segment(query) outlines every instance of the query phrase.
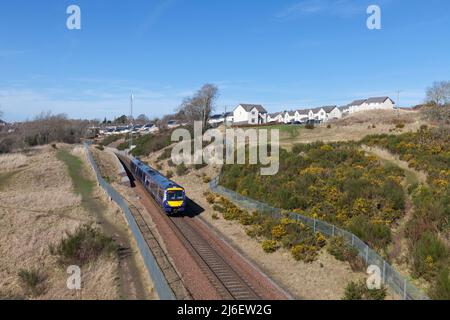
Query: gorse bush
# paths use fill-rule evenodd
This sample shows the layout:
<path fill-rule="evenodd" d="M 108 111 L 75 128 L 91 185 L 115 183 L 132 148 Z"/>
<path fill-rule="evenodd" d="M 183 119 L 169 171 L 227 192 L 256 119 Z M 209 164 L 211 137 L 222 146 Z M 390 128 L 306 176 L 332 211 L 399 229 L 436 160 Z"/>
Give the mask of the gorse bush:
<path fill-rule="evenodd" d="M 97 229 L 89 225 L 80 226 L 74 233 L 68 233 L 66 238 L 64 238 L 57 246 L 50 246 L 50 250 L 51 254 L 59 256 L 61 263 L 68 263 L 82 265 L 95 260 L 103 254 L 110 255 L 117 252 L 117 246 L 112 238 L 106 236 Z"/>
<path fill-rule="evenodd" d="M 404 171 L 394 166 L 384 165 L 374 157 L 368 156 L 354 143 L 314 143 L 305 145 L 295 145 L 291 152 L 280 150 L 280 169 L 278 174 L 273 176 L 259 176 L 260 165 L 243 165 L 223 166 L 221 180 L 222 185 L 241 194 L 257 200 L 265 202 L 274 207 L 288 210 L 326 221 L 344 228 L 348 228 L 353 225 L 361 238 L 381 249 L 387 247 L 391 239 L 389 226 L 403 216 L 405 207 L 405 196 L 402 185 Z M 364 225 L 357 229 L 354 225 L 358 218 L 364 219 Z"/>
<path fill-rule="evenodd" d="M 450 212 L 450 129 L 446 127 L 431 129 L 426 126 L 422 126 L 419 131 L 394 136 L 390 135 L 376 135 L 367 137 L 361 142 L 367 145 L 374 146 L 389 150 L 390 152 L 399 156 L 401 160 L 408 162 L 410 168 L 427 173 L 427 185 L 416 184 L 409 187 L 407 192 L 411 195 L 413 202 L 413 218 L 407 223 L 406 234 L 410 241 L 410 250 L 413 272 L 416 277 L 422 277 L 433 283 L 432 288 L 442 287 L 443 277 L 439 276 L 440 285 L 436 283 L 438 277 L 449 264 L 449 247 L 435 235 L 439 233 L 447 234 L 449 230 Z"/>
<path fill-rule="evenodd" d="M 353 271 L 363 271 L 365 264 L 362 258 L 358 254 L 357 249 L 347 244 L 346 243 L 343 237 L 333 237 L 328 240 L 327 251 L 337 259 L 337 260 L 347 262 L 349 263 Z"/>
<path fill-rule="evenodd" d="M 368 289 L 366 282 L 362 280 L 358 282 L 350 282 L 345 289 L 343 300 L 386 300 L 387 291 L 385 287 L 378 289 Z"/>
<path fill-rule="evenodd" d="M 414 247 L 412 254 L 413 254 L 413 269 L 416 276 L 421 276 L 430 280 L 435 276 L 440 269 L 447 266 L 448 258 L 449 255 L 447 246 L 435 235 L 430 232 L 425 232 Z"/>

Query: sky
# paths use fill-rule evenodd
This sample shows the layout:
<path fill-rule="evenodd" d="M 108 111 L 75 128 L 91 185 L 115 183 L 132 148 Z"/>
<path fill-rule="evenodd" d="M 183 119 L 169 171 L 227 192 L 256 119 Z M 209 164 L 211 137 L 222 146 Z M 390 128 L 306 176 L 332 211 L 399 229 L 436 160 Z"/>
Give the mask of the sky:
<path fill-rule="evenodd" d="M 110 119 L 129 113 L 129 95 L 135 93 L 134 115 L 143 113 L 151 118 L 174 112 L 185 96 L 191 95 L 205 83 L 217 84 L 220 91 L 216 112 L 231 110 L 240 103 L 263 104 L 269 112 L 307 108 L 326 105 L 345 105 L 357 99 L 373 96 L 389 96 L 395 101 L 400 90 L 400 105 L 411 106 L 423 102 L 426 88 L 435 81 L 450 80 L 450 1 L 446 0 L 149 0 L 115 1 L 111 0 L 1 0 L 0 5 L 0 107 L 6 121 L 20 121 L 33 118 L 41 112 L 64 113 L 73 118 Z M 381 8 L 381 30 L 368 30 L 366 22 L 369 16 L 366 9 L 373 3 Z M 66 13 L 68 5 L 78 5 L 81 11 L 81 30 L 69 30 L 65 24 L 70 15 Z"/>

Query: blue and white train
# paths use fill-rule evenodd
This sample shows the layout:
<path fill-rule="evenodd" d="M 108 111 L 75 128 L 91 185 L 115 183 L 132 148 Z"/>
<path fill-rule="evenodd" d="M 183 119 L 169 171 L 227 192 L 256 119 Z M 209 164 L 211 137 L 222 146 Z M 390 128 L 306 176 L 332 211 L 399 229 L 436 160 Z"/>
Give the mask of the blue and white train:
<path fill-rule="evenodd" d="M 136 159 L 131 159 L 130 166 L 134 175 L 143 185 L 161 207 L 168 214 L 184 212 L 186 208 L 186 200 L 185 191 L 182 187 L 160 174 L 160 173 L 149 166 Z"/>

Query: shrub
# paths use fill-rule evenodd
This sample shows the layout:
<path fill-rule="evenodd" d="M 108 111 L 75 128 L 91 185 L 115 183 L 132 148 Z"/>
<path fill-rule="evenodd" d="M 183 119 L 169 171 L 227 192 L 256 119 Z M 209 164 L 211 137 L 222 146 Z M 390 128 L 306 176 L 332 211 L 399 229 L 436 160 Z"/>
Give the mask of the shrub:
<path fill-rule="evenodd" d="M 430 297 L 434 300 L 450 300 L 450 278 L 449 271 L 448 267 L 447 267 L 440 271 L 434 283 L 431 288 L 429 293 Z"/>
<path fill-rule="evenodd" d="M 222 206 L 215 204 L 213 206 L 213 210 L 214 210 L 221 213 L 225 212 L 225 210 Z"/>
<path fill-rule="evenodd" d="M 403 123 L 397 123 L 396 126 L 397 129 L 401 129 L 405 128 L 405 124 Z"/>
<path fill-rule="evenodd" d="M 105 150 L 104 149 L 104 146 L 100 144 L 101 145 L 97 145 L 96 148 L 101 151 Z"/>
<path fill-rule="evenodd" d="M 35 270 L 28 270 L 22 269 L 18 272 L 18 276 L 23 287 L 26 292 L 26 294 L 30 294 L 34 296 L 38 296 L 42 294 L 45 290 L 45 282 L 46 276 Z"/>
<path fill-rule="evenodd" d="M 169 179 L 173 178 L 174 174 L 173 171 L 169 170 L 166 172 L 166 177 Z"/>
<path fill-rule="evenodd" d="M 211 182 L 211 178 L 207 176 L 205 176 L 203 177 L 203 181 L 206 185 L 207 184 Z"/>
<path fill-rule="evenodd" d="M 331 129 L 331 125 L 329 123 L 327 126 L 327 129 Z"/>
<path fill-rule="evenodd" d="M 171 158 L 172 148 L 166 148 L 157 159 L 159 161 L 165 160 Z"/>
<path fill-rule="evenodd" d="M 429 280 L 435 276 L 437 271 L 442 265 L 447 266 L 448 250 L 446 246 L 437 236 L 430 232 L 427 232 L 414 244 L 412 252 L 413 256 L 413 271 L 416 276 L 422 276 Z"/>
<path fill-rule="evenodd" d="M 385 287 L 378 289 L 368 289 L 366 282 L 362 280 L 358 282 L 350 282 L 345 289 L 343 300 L 386 300 L 387 291 Z"/>
<path fill-rule="evenodd" d="M 273 238 L 277 240 L 279 240 L 286 235 L 287 232 L 286 231 L 283 225 L 278 225 L 274 227 L 271 232 Z"/>
<path fill-rule="evenodd" d="M 345 243 L 344 237 L 333 237 L 328 240 L 327 251 L 332 255 L 339 261 L 349 262 L 350 265 L 353 271 L 360 271 L 364 270 L 365 263 L 359 255 L 357 249 L 352 247 Z"/>
<path fill-rule="evenodd" d="M 169 167 L 173 168 L 176 167 L 176 166 L 170 158 L 167 163 Z"/>
<path fill-rule="evenodd" d="M 272 253 L 278 250 L 279 247 L 276 241 L 272 240 L 264 240 L 262 243 L 262 247 L 264 251 L 264 252 L 268 253 Z"/>
<path fill-rule="evenodd" d="M 211 217 L 212 217 L 213 220 L 219 220 L 219 215 L 218 217 L 217 213 L 212 213 Z"/>
<path fill-rule="evenodd" d="M 321 250 L 318 247 L 309 245 L 301 244 L 297 245 L 296 245 L 291 249 L 291 253 L 295 260 L 299 261 L 303 261 L 307 263 L 313 262 L 316 258 L 319 250 Z"/>
<path fill-rule="evenodd" d="M 105 235 L 97 229 L 89 225 L 80 226 L 74 233 L 68 233 L 66 238 L 65 238 L 56 246 L 50 246 L 50 250 L 51 254 L 60 256 L 60 263 L 68 263 L 81 265 L 95 260 L 103 254 L 114 254 L 117 250 L 117 246 L 112 238 Z"/>
<path fill-rule="evenodd" d="M 178 176 L 182 176 L 186 175 L 189 171 L 189 170 L 185 165 L 184 163 L 181 164 L 176 167 L 176 172 Z"/>
<path fill-rule="evenodd" d="M 306 124 L 305 127 L 306 129 L 311 130 L 315 129 L 315 128 L 314 124 Z"/>
<path fill-rule="evenodd" d="M 209 192 L 205 194 L 207 202 L 210 204 L 214 204 L 216 199 L 216 197 L 213 193 Z"/>
<path fill-rule="evenodd" d="M 391 241 L 391 231 L 388 225 L 378 223 L 374 223 L 370 221 L 368 217 L 361 215 L 352 218 L 349 225 L 349 230 L 357 236 L 366 242 L 372 247 L 379 249 L 384 249 L 388 246 Z"/>

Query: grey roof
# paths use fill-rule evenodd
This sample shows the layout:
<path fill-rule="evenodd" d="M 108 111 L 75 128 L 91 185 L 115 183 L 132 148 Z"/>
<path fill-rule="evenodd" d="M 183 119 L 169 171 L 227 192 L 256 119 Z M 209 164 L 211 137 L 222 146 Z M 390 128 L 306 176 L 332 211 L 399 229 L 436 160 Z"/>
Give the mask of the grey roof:
<path fill-rule="evenodd" d="M 368 99 L 367 98 L 366 103 L 383 103 L 387 100 L 391 98 L 388 97 L 373 97 Z M 391 100 L 392 102 L 394 101 L 392 100 Z"/>
<path fill-rule="evenodd" d="M 272 118 L 278 117 L 281 113 L 282 114 L 281 112 L 278 112 L 274 113 L 268 115 Z"/>
<path fill-rule="evenodd" d="M 214 115 L 210 117 L 211 120 L 220 119 L 224 117 L 223 115 L 217 114 L 218 115 Z"/>
<path fill-rule="evenodd" d="M 322 107 L 318 107 L 316 108 L 310 109 L 313 113 L 317 113 L 322 109 L 324 108 Z"/>
<path fill-rule="evenodd" d="M 285 114 L 287 113 L 289 116 L 295 116 L 295 111 L 286 111 Z"/>
<path fill-rule="evenodd" d="M 225 117 L 229 117 L 234 115 L 233 112 L 227 112 L 226 114 L 225 112 Z"/>
<path fill-rule="evenodd" d="M 348 105 L 346 106 L 341 106 L 337 108 L 342 111 L 343 111 L 347 109 L 348 109 L 349 106 Z"/>
<path fill-rule="evenodd" d="M 301 115 L 308 115 L 309 113 L 309 109 L 303 109 L 301 110 L 297 110 L 297 112 Z"/>
<path fill-rule="evenodd" d="M 356 100 L 347 105 L 348 106 L 359 106 L 363 104 L 363 103 L 367 101 L 366 99 L 362 99 L 360 100 Z"/>
<path fill-rule="evenodd" d="M 324 109 L 325 112 L 329 113 L 335 109 L 336 108 L 338 107 L 336 106 L 325 106 L 321 108 Z"/>
<path fill-rule="evenodd" d="M 249 112 L 255 108 L 261 113 L 267 113 L 267 111 L 262 105 L 250 104 L 239 104 L 248 112 Z"/>

